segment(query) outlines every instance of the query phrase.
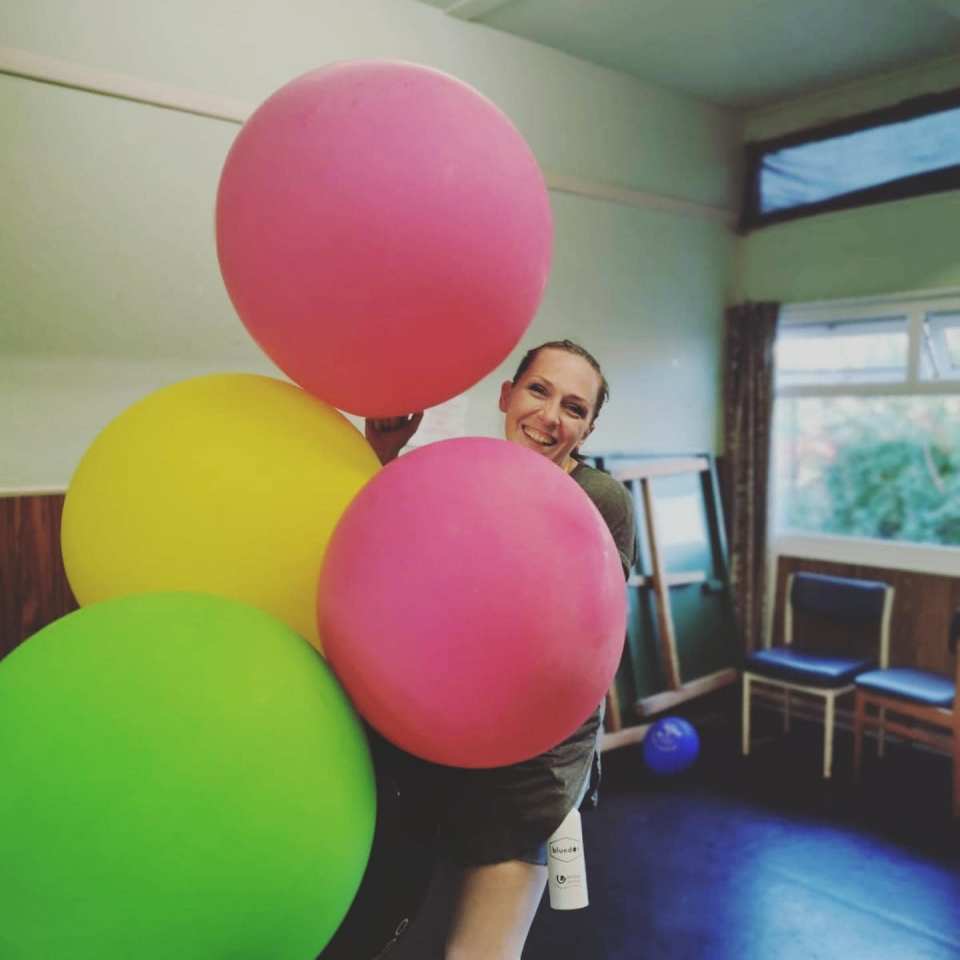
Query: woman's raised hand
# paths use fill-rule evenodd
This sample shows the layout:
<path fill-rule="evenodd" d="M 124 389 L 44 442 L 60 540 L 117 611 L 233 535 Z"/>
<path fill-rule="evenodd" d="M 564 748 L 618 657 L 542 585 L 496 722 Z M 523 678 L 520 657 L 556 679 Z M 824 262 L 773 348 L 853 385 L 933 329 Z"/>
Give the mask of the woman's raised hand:
<path fill-rule="evenodd" d="M 423 411 L 398 417 L 365 420 L 365 437 L 382 463 L 385 464 L 393 460 L 414 435 L 419 426 L 423 416 Z"/>

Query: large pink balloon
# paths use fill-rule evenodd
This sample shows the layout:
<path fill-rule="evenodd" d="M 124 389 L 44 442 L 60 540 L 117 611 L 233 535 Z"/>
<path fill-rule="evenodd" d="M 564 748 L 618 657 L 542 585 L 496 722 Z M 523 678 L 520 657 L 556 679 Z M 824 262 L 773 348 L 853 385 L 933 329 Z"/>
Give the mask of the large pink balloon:
<path fill-rule="evenodd" d="M 219 185 L 216 216 L 218 255 L 227 290 L 244 324 L 262 348 L 289 377 L 333 406 L 363 416 L 389 416 L 430 407 L 466 390 L 503 361 L 528 327 L 545 289 L 552 249 L 552 219 L 543 177 L 527 144 L 500 109 L 469 86 L 439 71 L 407 63 L 358 61 L 332 65 L 309 73 L 284 86 L 263 103 L 243 126 L 227 157 Z"/>
<path fill-rule="evenodd" d="M 603 519 L 582 489 L 551 461 L 506 441 L 472 438 L 430 444 L 391 463 L 361 491 L 341 518 L 328 547 L 319 587 L 319 626 L 328 659 L 361 714 L 393 743 L 428 760 L 456 766 L 487 767 L 513 763 L 540 753 L 566 738 L 599 705 L 617 668 L 625 633 L 625 592 L 618 552 Z"/>

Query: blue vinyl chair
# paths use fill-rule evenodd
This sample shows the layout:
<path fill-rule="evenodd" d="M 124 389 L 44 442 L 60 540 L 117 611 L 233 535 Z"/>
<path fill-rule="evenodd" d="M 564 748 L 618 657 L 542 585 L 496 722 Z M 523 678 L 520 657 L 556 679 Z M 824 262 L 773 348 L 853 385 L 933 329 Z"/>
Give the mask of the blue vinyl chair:
<path fill-rule="evenodd" d="M 863 734 L 866 727 L 876 728 L 878 755 L 883 757 L 885 732 L 890 732 L 911 740 L 946 749 L 952 760 L 952 811 L 954 817 L 960 817 L 960 712 L 956 705 L 956 692 L 960 683 L 960 658 L 957 658 L 956 672 L 953 680 L 940 674 L 912 668 L 890 668 L 869 671 L 858 676 L 856 682 L 854 741 L 854 777 L 860 779 Z M 949 651 L 956 657 L 960 628 L 960 607 L 953 616 L 948 635 Z"/>
<path fill-rule="evenodd" d="M 747 656 L 742 675 L 742 753 L 746 756 L 750 751 L 751 698 L 756 686 L 772 688 L 783 692 L 784 730 L 790 729 L 790 699 L 792 694 L 824 699 L 823 778 L 830 778 L 832 769 L 836 698 L 855 691 L 854 680 L 860 674 L 877 667 L 886 667 L 888 661 L 890 621 L 894 594 L 894 588 L 887 583 L 802 572 L 791 574 L 787 581 L 783 644 L 766 648 Z"/>

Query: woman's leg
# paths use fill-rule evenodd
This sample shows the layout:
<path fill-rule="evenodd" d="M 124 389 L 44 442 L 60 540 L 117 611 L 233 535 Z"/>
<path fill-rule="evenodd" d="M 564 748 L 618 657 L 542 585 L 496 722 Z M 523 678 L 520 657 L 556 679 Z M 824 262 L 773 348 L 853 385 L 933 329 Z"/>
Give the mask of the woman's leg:
<path fill-rule="evenodd" d="M 524 943 L 540 903 L 547 880 L 547 867 L 518 860 L 489 865 L 463 868 L 458 896 L 448 936 L 445 956 L 446 960 L 520 960 Z"/>

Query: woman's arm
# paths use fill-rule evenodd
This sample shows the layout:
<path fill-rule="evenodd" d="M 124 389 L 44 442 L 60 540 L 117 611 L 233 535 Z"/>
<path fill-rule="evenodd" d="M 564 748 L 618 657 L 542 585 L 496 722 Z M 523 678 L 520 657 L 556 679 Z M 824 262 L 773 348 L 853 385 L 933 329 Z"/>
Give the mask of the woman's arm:
<path fill-rule="evenodd" d="M 365 419 L 365 436 L 382 464 L 387 464 L 395 458 L 416 432 L 423 417 L 423 411 L 398 417 L 381 419 Z"/>

